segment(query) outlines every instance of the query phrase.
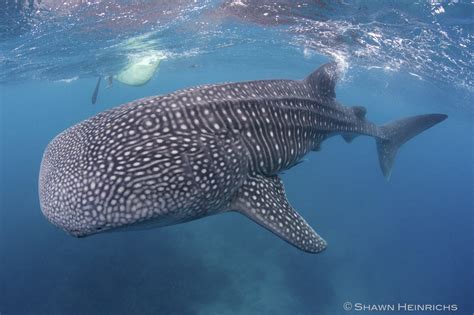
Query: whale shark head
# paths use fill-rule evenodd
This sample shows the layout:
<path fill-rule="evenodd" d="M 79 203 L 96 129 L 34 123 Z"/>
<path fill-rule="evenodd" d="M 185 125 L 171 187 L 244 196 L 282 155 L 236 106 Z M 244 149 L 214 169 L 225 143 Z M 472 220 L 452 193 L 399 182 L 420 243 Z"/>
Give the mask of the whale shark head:
<path fill-rule="evenodd" d="M 82 237 L 139 223 L 153 216 L 151 209 L 159 209 L 163 214 L 168 212 L 169 197 L 165 193 L 159 196 L 160 205 L 149 200 L 153 197 L 157 200 L 156 191 L 146 196 L 146 184 L 142 184 L 142 188 L 133 188 L 133 174 L 127 174 L 126 165 L 122 166 L 119 155 L 109 153 L 113 143 L 119 144 L 120 138 L 119 133 L 125 133 L 121 129 L 107 126 L 107 114 L 97 119 L 89 120 L 74 126 L 64 131 L 52 140 L 46 149 L 41 163 L 39 181 L 39 193 L 41 209 L 46 218 L 55 225 L 75 237 Z M 135 150 L 134 157 L 137 162 L 140 157 L 140 152 Z M 124 152 L 128 153 L 124 145 Z M 141 198 L 147 196 L 146 201 Z"/>
<path fill-rule="evenodd" d="M 45 151 L 41 164 L 39 180 L 39 193 L 41 209 L 46 218 L 59 228 L 76 237 L 82 237 L 107 231 L 169 225 L 197 218 L 205 213 L 192 213 L 194 209 L 200 208 L 209 209 L 200 203 L 200 195 L 195 193 L 195 186 L 189 177 L 188 168 L 184 166 L 189 162 L 182 151 L 187 148 L 194 152 L 186 138 L 179 138 L 163 132 L 161 122 L 150 123 L 154 114 L 145 115 L 149 109 L 145 106 L 147 102 L 155 107 L 153 102 L 145 100 L 99 114 L 64 131 L 51 141 Z"/>
<path fill-rule="evenodd" d="M 93 166 L 87 155 L 87 151 L 83 144 L 84 142 L 82 138 L 86 136 L 80 128 L 73 128 L 65 131 L 52 140 L 45 151 L 41 164 L 39 182 L 39 193 L 42 212 L 53 224 L 74 236 L 81 237 L 100 232 L 110 227 L 107 217 L 101 211 L 101 205 L 105 196 L 100 193 Z"/>

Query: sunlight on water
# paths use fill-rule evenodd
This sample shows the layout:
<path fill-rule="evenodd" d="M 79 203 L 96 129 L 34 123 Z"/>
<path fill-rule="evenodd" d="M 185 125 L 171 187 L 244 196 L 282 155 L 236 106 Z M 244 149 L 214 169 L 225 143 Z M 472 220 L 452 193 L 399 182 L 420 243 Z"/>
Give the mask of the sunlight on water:
<path fill-rule="evenodd" d="M 1 49 L 2 60 L 1 81 L 8 82 L 45 78 L 57 80 L 77 76 L 81 78 L 115 72 L 126 63 L 131 53 L 155 49 L 170 57 L 181 58 L 232 49 L 236 51 L 252 37 L 263 52 L 270 43 L 285 46 L 291 45 L 307 54 L 312 51 L 343 62 L 345 67 L 355 66 L 392 72 L 405 71 L 422 80 L 428 80 L 441 86 L 454 85 L 471 93 L 474 85 L 472 71 L 474 64 L 474 55 L 472 47 L 473 36 L 469 30 L 473 27 L 471 3 L 464 1 L 401 2 L 391 1 L 384 3 L 357 1 L 329 2 L 249 0 L 205 1 L 124 1 L 120 2 L 98 1 L 58 1 L 51 0 L 39 2 L 29 6 L 14 2 L 5 8 L 6 18 L 2 21 L 5 28 L 0 35 L 4 40 Z M 250 24 L 263 29 L 257 36 L 242 33 L 234 27 L 236 23 Z"/>

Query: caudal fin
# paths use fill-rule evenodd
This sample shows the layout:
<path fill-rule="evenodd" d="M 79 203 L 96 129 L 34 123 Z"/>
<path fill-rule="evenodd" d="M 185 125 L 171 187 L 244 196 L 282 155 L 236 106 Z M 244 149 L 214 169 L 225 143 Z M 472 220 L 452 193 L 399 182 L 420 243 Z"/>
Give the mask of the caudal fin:
<path fill-rule="evenodd" d="M 377 147 L 379 160 L 382 171 L 387 180 L 390 178 L 391 172 L 397 152 L 401 145 L 420 133 L 446 119 L 448 115 L 440 114 L 428 114 L 424 115 L 414 116 L 398 120 L 387 124 L 380 127 L 381 137 L 376 138 Z"/>

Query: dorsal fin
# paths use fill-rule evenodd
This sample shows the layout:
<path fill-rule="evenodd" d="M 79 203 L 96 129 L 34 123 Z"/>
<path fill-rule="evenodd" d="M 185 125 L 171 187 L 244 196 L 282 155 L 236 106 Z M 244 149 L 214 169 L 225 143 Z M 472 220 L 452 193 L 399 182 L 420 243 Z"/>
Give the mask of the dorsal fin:
<path fill-rule="evenodd" d="M 353 106 L 352 109 L 354 113 L 357 117 L 361 119 L 365 119 L 365 116 L 367 111 L 365 107 L 361 106 Z"/>
<path fill-rule="evenodd" d="M 294 246 L 302 250 L 313 253 L 318 253 L 326 248 L 326 243 L 290 205 L 286 197 L 283 185 L 278 176 L 269 176 L 256 175 L 249 176 L 239 190 L 232 204 L 232 209 L 237 211 L 247 216 L 259 224 Z"/>
<path fill-rule="evenodd" d="M 335 86 L 337 81 L 339 77 L 339 69 L 337 63 L 332 62 L 323 65 L 316 70 L 308 76 L 305 80 L 309 86 L 321 96 L 331 98 L 336 98 L 335 90 Z"/>

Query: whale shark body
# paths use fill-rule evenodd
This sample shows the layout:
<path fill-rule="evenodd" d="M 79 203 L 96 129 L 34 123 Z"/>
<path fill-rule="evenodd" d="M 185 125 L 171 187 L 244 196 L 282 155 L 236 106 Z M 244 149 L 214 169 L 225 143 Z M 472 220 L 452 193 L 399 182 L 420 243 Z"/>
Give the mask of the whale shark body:
<path fill-rule="evenodd" d="M 324 140 L 335 135 L 342 135 L 349 143 L 355 136 L 364 135 L 375 137 L 382 172 L 388 178 L 399 147 L 409 139 L 447 118 L 442 114 L 420 115 L 399 120 L 379 127 L 366 120 L 364 107 L 344 107 L 335 100 L 335 85 L 340 71 L 334 62 L 322 66 L 303 80 L 266 80 L 202 86 L 178 91 L 167 95 L 144 98 L 101 113 L 62 132 L 46 148 L 41 165 L 39 184 L 39 194 L 42 211 L 51 222 L 77 238 L 105 231 L 133 227 L 156 227 L 180 223 L 227 211 L 236 211 L 245 215 L 299 249 L 316 254 L 326 248 L 326 243 L 288 202 L 279 173 L 292 167 L 311 151 L 317 151 Z"/>

